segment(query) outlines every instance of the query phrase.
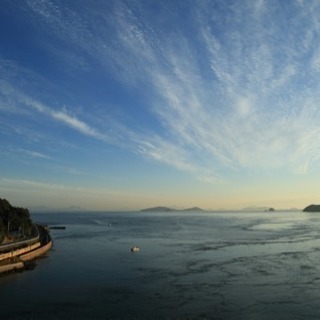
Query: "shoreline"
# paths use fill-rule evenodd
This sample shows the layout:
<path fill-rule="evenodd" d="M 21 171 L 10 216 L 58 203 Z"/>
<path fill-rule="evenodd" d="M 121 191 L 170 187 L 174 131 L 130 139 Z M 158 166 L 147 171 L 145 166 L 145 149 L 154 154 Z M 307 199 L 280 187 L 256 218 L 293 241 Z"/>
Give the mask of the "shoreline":
<path fill-rule="evenodd" d="M 37 228 L 39 232 L 38 239 L 39 241 L 27 246 L 25 246 L 26 243 L 34 241 L 35 238 L 25 240 L 20 242 L 22 246 L 13 250 L 6 252 L 0 254 L 0 275 L 1 275 L 18 270 L 28 269 L 28 262 L 29 262 L 45 254 L 52 248 L 53 244 L 52 238 L 48 232 L 43 226 L 37 225 Z M 14 243 L 16 244 L 12 244 L 14 248 L 18 244 Z"/>

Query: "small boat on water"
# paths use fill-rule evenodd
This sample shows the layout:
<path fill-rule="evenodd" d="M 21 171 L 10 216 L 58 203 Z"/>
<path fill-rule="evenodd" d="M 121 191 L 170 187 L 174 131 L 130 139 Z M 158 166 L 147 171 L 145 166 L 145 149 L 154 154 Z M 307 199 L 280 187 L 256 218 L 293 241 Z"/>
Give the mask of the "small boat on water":
<path fill-rule="evenodd" d="M 136 253 L 140 251 L 140 248 L 136 246 L 135 246 L 131 248 L 131 252 Z"/>

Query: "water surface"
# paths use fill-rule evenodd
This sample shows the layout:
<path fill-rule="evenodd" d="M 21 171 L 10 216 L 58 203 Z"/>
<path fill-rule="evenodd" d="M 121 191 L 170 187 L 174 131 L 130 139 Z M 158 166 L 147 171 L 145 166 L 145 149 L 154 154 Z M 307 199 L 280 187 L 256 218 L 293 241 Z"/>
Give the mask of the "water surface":
<path fill-rule="evenodd" d="M 0 319 L 291 319 L 320 319 L 320 311 L 318 307 L 320 295 L 320 214 L 296 212 L 270 212 L 250 213 L 246 212 L 216 213 L 147 213 L 85 213 L 33 214 L 33 221 L 66 226 L 66 230 L 51 230 L 55 246 L 47 257 L 37 261 L 37 267 L 33 270 L 0 278 L 0 294 L 1 300 Z M 140 252 L 134 255 L 130 252 L 131 246 L 140 246 Z"/>

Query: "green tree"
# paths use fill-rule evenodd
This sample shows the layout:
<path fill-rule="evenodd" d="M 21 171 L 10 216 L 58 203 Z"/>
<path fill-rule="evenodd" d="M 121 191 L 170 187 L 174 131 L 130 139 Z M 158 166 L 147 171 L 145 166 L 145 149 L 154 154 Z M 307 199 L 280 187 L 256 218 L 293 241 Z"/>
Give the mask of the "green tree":
<path fill-rule="evenodd" d="M 6 234 L 6 230 L 1 219 L 0 220 L 0 244 L 2 243 L 4 239 Z"/>
<path fill-rule="evenodd" d="M 5 236 L 15 239 L 20 238 L 26 238 L 31 236 L 34 229 L 32 221 L 30 217 L 30 214 L 28 209 L 18 207 L 14 207 L 5 199 L 0 199 L 0 243 L 2 242 Z"/>

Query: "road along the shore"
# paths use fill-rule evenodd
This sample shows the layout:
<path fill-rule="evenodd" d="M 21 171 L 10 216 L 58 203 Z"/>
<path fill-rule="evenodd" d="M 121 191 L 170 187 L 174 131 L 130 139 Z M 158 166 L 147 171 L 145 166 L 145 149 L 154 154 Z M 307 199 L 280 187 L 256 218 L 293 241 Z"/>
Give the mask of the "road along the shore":
<path fill-rule="evenodd" d="M 9 252 L 7 252 L 0 254 L 0 274 L 25 268 L 25 263 L 45 254 L 47 252 L 52 248 L 53 244 L 51 237 L 48 232 L 45 228 L 41 226 L 37 226 L 38 232 L 39 230 L 38 242 L 26 246 L 26 242 L 28 242 L 28 240 L 21 242 L 22 247 L 14 249 Z"/>

